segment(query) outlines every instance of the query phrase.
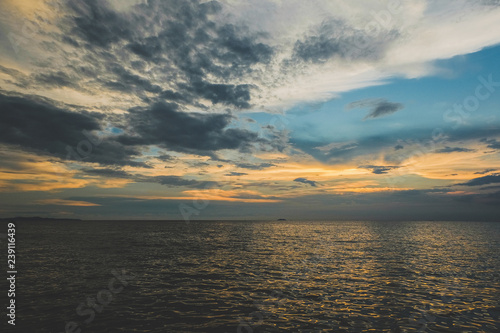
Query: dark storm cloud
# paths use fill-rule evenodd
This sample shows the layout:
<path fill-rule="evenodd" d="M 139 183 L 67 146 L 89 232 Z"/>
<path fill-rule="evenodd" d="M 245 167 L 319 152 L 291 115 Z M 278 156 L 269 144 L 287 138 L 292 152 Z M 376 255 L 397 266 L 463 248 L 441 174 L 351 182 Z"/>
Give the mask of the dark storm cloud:
<path fill-rule="evenodd" d="M 493 174 L 487 176 L 476 178 L 468 181 L 464 183 L 457 184 L 455 185 L 474 186 L 487 185 L 489 184 L 500 183 L 500 174 Z"/>
<path fill-rule="evenodd" d="M 373 174 L 387 174 L 388 172 L 388 171 L 399 168 L 398 166 L 380 166 L 370 165 L 366 165 L 364 166 L 360 166 L 357 168 L 361 168 L 371 170 Z"/>
<path fill-rule="evenodd" d="M 144 163 L 131 160 L 135 156 L 140 154 L 132 147 L 125 147 L 119 143 L 108 139 L 101 139 L 91 136 L 90 132 L 101 129 L 100 122 L 104 116 L 100 114 L 82 111 L 78 112 L 72 112 L 55 105 L 54 101 L 43 97 L 0 93 L 0 142 L 6 144 L 17 145 L 30 150 L 35 150 L 39 153 L 50 154 L 62 158 L 100 163 L 106 165 L 119 165 L 148 166 Z"/>
<path fill-rule="evenodd" d="M 447 147 L 436 150 L 436 153 L 445 153 L 462 152 L 472 152 L 476 150 L 472 149 L 457 147 L 448 147 L 447 145 Z"/>
<path fill-rule="evenodd" d="M 316 181 L 312 181 L 305 178 L 297 178 L 293 180 L 296 182 L 297 182 L 310 185 L 310 186 L 315 187 L 317 186 L 317 182 Z"/>
<path fill-rule="evenodd" d="M 181 112 L 177 104 L 159 102 L 148 108 L 135 108 L 130 110 L 129 116 L 132 130 L 136 135 L 124 134 L 118 137 L 118 141 L 125 145 L 131 146 L 136 145 L 158 145 L 176 151 L 193 153 L 210 156 L 215 151 L 223 149 L 237 149 L 244 151 L 248 149 L 255 143 L 268 143 L 264 140 L 259 138 L 257 134 L 243 129 L 227 128 L 231 121 L 232 116 L 228 114 L 206 114 Z"/>
<path fill-rule="evenodd" d="M 347 107 L 348 109 L 359 108 L 367 108 L 370 110 L 364 118 L 364 120 L 368 119 L 372 119 L 395 113 L 396 112 L 404 108 L 404 105 L 400 103 L 391 102 L 384 99 L 366 99 L 350 103 Z"/>

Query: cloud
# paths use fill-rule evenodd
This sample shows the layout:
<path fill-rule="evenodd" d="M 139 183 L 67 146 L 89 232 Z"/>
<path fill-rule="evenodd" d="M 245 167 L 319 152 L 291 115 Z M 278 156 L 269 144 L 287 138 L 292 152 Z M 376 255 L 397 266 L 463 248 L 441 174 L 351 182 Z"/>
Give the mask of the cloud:
<path fill-rule="evenodd" d="M 327 19 L 315 28 L 312 34 L 296 41 L 293 50 L 292 58 L 296 60 L 299 59 L 306 62 L 320 63 L 324 63 L 332 58 L 337 57 L 342 59 L 353 60 L 366 59 L 373 60 L 381 57 L 388 43 L 397 36 L 397 32 L 393 31 L 382 37 L 373 35 L 362 29 L 358 29 L 342 19 Z"/>
<path fill-rule="evenodd" d="M 368 114 L 363 118 L 364 120 L 368 119 L 372 119 L 392 114 L 404 108 L 404 105 L 400 103 L 390 102 L 384 99 L 366 99 L 350 103 L 347 107 L 348 109 L 359 108 L 368 108 L 369 110 Z"/>
<path fill-rule="evenodd" d="M 142 182 L 157 183 L 163 185 L 174 187 L 182 187 L 197 188 L 201 189 L 206 188 L 210 188 L 218 185 L 218 183 L 214 181 L 207 181 L 203 180 L 189 179 L 179 176 L 166 175 L 158 176 L 148 176 L 137 174 L 132 174 L 120 169 L 105 168 L 95 169 L 89 169 L 87 168 L 82 170 L 85 174 L 92 175 L 113 178 L 120 178 L 129 179 L 136 182 Z"/>
<path fill-rule="evenodd" d="M 313 157 L 320 162 L 331 164 L 343 164 L 348 163 L 362 156 L 366 159 L 377 158 L 377 155 L 384 154 L 385 161 L 389 164 L 397 165 L 406 159 L 425 154 L 435 152 L 436 141 L 434 141 L 431 134 L 435 128 L 430 126 L 422 128 L 388 129 L 379 134 L 366 134 L 362 132 L 356 133 L 356 140 L 333 142 L 320 136 L 317 138 L 290 138 L 290 144 L 294 147 Z M 446 132 L 446 136 L 439 138 L 439 143 L 454 145 L 465 143 L 475 145 L 486 136 L 498 137 L 498 130 L 494 128 L 479 126 L 470 126 Z M 397 146 L 403 146 L 404 149 L 396 149 Z"/>
<path fill-rule="evenodd" d="M 228 176 L 239 176 L 248 175 L 247 173 L 235 172 L 231 172 L 225 175 Z"/>
<path fill-rule="evenodd" d="M 457 147 L 448 147 L 447 145 L 447 147 L 439 149 L 438 149 L 434 152 L 439 153 L 445 153 L 462 152 L 472 152 L 476 150 L 472 149 Z"/>
<path fill-rule="evenodd" d="M 45 87 L 49 86 L 61 88 L 64 87 L 77 87 L 76 82 L 75 84 L 76 79 L 71 77 L 66 73 L 62 71 L 55 71 L 57 72 L 41 73 L 37 73 L 30 78 L 35 81 L 41 86 L 45 86 Z"/>
<path fill-rule="evenodd" d="M 251 86 L 247 84 L 238 85 L 218 84 L 213 84 L 202 82 L 194 82 L 193 84 L 194 92 L 198 93 L 200 97 L 208 99 L 214 104 L 221 103 L 238 107 L 239 108 L 250 108 L 250 90 Z"/>
<path fill-rule="evenodd" d="M 83 111 L 75 112 L 69 111 L 67 105 L 56 106 L 57 102 L 39 96 L 0 93 L 0 142 L 6 144 L 17 145 L 29 150 L 34 150 L 40 154 L 51 154 L 63 159 L 91 162 L 95 162 L 107 165 L 130 165 L 148 167 L 145 163 L 131 160 L 140 153 L 132 148 L 125 147 L 117 142 L 106 138 L 101 140 L 91 133 L 101 129 L 102 114 Z"/>
<path fill-rule="evenodd" d="M 156 145 L 174 151 L 192 153 L 202 155 L 212 155 L 214 151 L 225 149 L 234 149 L 247 152 L 253 144 L 271 144 L 268 140 L 259 138 L 257 134 L 244 129 L 232 128 L 227 128 L 232 120 L 232 116 L 228 114 L 189 113 L 181 111 L 179 106 L 174 103 L 157 102 L 150 107 L 142 108 L 134 108 L 130 110 L 128 116 L 130 120 L 132 134 L 122 134 L 116 139 L 125 146 L 150 145 Z"/>
<path fill-rule="evenodd" d="M 176 159 L 176 158 L 170 155 L 166 154 L 161 154 L 163 155 L 156 156 L 156 158 L 162 161 L 172 161 Z"/>
<path fill-rule="evenodd" d="M 102 168 L 98 169 L 92 169 L 87 168 L 85 169 L 81 170 L 87 174 L 92 175 L 108 177 L 117 178 L 131 178 L 132 176 L 131 174 L 123 170 L 119 169 Z"/>
<path fill-rule="evenodd" d="M 164 185 L 178 187 L 183 187 L 204 188 L 208 188 L 213 187 L 218 185 L 218 183 L 213 181 L 202 181 L 191 179 L 186 179 L 182 177 L 178 176 L 156 176 L 152 177 L 143 177 L 141 181 L 154 182 Z"/>
<path fill-rule="evenodd" d="M 487 147 L 493 149 L 500 150 L 500 142 L 495 139 L 489 139 L 483 138 L 485 139 L 481 139 L 480 141 L 487 144 Z"/>
<path fill-rule="evenodd" d="M 486 176 L 483 177 L 475 178 L 464 183 L 457 184 L 455 185 L 472 186 L 478 186 L 491 184 L 500 183 L 500 174 L 494 174 Z"/>
<path fill-rule="evenodd" d="M 388 172 L 388 171 L 399 168 L 398 166 L 382 166 L 370 165 L 366 165 L 364 166 L 359 166 L 358 168 L 368 169 L 372 171 L 373 174 L 387 174 Z"/>
<path fill-rule="evenodd" d="M 87 73 L 89 77 L 97 77 L 97 81 L 105 88 L 122 92 L 137 94 L 147 102 L 150 98 L 145 92 L 154 94 L 156 98 L 179 102 L 201 107 L 208 107 L 203 100 L 209 100 L 213 105 L 220 104 L 240 108 L 249 108 L 253 84 L 244 83 L 240 84 L 227 82 L 239 80 L 244 74 L 252 73 L 252 67 L 257 64 L 270 62 L 273 51 L 271 47 L 258 41 L 258 35 L 238 26 L 231 24 L 217 23 L 213 17 L 221 10 L 221 5 L 215 1 L 202 3 L 198 1 L 150 1 L 146 4 L 137 4 L 132 11 L 114 11 L 106 2 L 94 1 L 83 3 L 76 1 L 69 1 L 68 10 L 73 14 L 58 24 L 61 30 L 60 41 L 70 46 L 85 45 L 85 49 L 94 51 L 92 55 L 100 54 L 104 55 L 100 60 L 105 70 L 95 76 L 96 68 Z M 116 53 L 108 51 L 111 45 L 120 45 L 121 53 Z"/>
<path fill-rule="evenodd" d="M 46 23 L 34 35 L 30 51 L 37 49 L 40 60 L 30 82 L 10 70 L 19 87 L 28 82 L 48 83 L 46 88 L 71 87 L 79 91 L 127 93 L 119 99 L 141 100 L 145 103 L 163 99 L 202 108 L 227 106 L 238 109 L 266 106 L 272 108 L 292 105 L 297 102 L 325 100 L 354 89 L 381 84 L 391 77 L 420 77 L 434 73 L 439 69 L 431 65 L 437 60 L 473 52 L 500 42 L 500 33 L 487 28 L 499 20 L 500 9 L 483 3 L 460 0 L 443 15 L 441 5 L 431 1 L 401 2 L 392 14 L 388 12 L 387 3 L 364 0 L 346 5 L 342 1 L 320 0 L 313 6 L 296 1 L 279 2 L 271 0 L 261 0 L 250 4 L 243 1 L 137 1 L 126 6 L 95 0 L 83 2 L 71 0 L 57 5 L 58 18 L 39 19 Z M 393 112 L 397 102 L 377 108 L 369 119 Z M 380 23 L 373 15 L 385 10 L 391 19 Z M 57 63 L 57 68 L 46 70 L 48 62 Z M 292 20 L 295 25 L 283 24 Z M 426 47 L 429 52 L 419 52 Z"/>
<path fill-rule="evenodd" d="M 15 85 L 21 88 L 27 88 L 30 84 L 30 78 L 26 75 L 18 70 L 0 65 L 0 71 L 10 76 L 16 80 L 14 81 L 6 80 L 7 83 L 10 83 Z"/>
<path fill-rule="evenodd" d="M 316 181 L 312 181 L 305 178 L 297 178 L 293 180 L 296 182 L 297 182 L 310 185 L 310 186 L 315 187 L 317 186 L 317 182 Z"/>
<path fill-rule="evenodd" d="M 122 39 L 130 39 L 133 33 L 133 29 L 128 18 L 132 18 L 131 15 L 116 12 L 105 2 L 94 0 L 85 2 L 73 1 L 68 1 L 67 5 L 72 11 L 74 15 L 72 25 L 68 27 L 72 35 L 81 41 L 86 43 L 86 47 L 108 47 L 109 45 Z M 76 45 L 80 44 L 73 38 L 68 37 L 67 42 Z"/>
<path fill-rule="evenodd" d="M 235 164 L 237 167 L 251 170 L 260 170 L 271 167 L 275 166 L 275 164 L 265 162 L 263 163 L 258 164 L 242 163 L 235 163 Z"/>
<path fill-rule="evenodd" d="M 325 155 L 329 155 L 334 156 L 332 155 L 342 154 L 350 150 L 354 149 L 358 147 L 358 143 L 354 142 L 346 142 L 338 143 L 334 142 L 329 144 L 317 147 L 314 148 L 324 153 Z"/>
<path fill-rule="evenodd" d="M 100 206 L 102 205 L 86 201 L 67 200 L 65 199 L 42 199 L 36 201 L 37 204 L 46 205 L 55 205 L 70 206 L 87 207 L 91 207 Z"/>
<path fill-rule="evenodd" d="M 99 130 L 100 126 L 98 120 L 99 116 L 86 112 L 71 112 L 60 108 L 54 105 L 53 101 L 37 96 L 8 95 L 4 93 L 0 93 L 0 142 L 5 143 L 19 145 L 29 148 L 33 148 L 41 150 L 47 150 L 52 153 L 61 153 L 65 151 L 66 145 L 76 146 L 83 137 L 82 131 L 88 131 Z"/>
<path fill-rule="evenodd" d="M 479 175 L 485 174 L 496 171 L 496 169 L 484 169 L 486 170 L 476 172 L 473 174 L 481 174 Z"/>

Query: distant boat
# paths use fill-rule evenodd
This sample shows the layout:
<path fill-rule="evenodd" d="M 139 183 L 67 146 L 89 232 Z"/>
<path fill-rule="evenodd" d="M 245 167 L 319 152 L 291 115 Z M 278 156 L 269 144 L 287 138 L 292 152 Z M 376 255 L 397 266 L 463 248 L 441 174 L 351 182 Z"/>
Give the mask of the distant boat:
<path fill-rule="evenodd" d="M 287 220 L 283 218 L 279 218 L 279 219 L 276 220 L 278 221 L 287 221 Z"/>

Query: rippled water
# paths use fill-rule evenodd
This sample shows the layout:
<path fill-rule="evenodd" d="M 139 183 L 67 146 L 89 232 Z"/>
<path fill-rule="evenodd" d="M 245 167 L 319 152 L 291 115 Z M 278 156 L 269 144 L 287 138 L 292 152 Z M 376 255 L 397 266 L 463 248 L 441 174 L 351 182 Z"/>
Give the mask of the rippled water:
<path fill-rule="evenodd" d="M 18 268 L 18 332 L 64 332 L 68 322 L 74 322 L 82 332 L 473 332 L 500 332 L 500 223 L 443 222 L 192 222 L 104 222 L 19 222 L 17 226 Z M 131 276 L 124 286 L 114 279 L 113 272 L 123 272 Z M 93 298 L 98 300 L 95 309 L 91 308 Z M 76 310 L 81 303 L 80 314 Z"/>

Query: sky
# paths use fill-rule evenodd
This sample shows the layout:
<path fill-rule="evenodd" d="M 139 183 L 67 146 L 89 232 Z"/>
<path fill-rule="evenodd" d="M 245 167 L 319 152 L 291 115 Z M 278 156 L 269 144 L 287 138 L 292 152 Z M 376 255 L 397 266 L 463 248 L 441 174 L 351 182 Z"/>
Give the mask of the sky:
<path fill-rule="evenodd" d="M 500 48 L 500 1 L 488 0 L 368 0 L 350 1 L 328 0 L 179 1 L 111 0 L 105 1 L 1 0 L 0 9 L 0 217 L 25 216 L 95 219 L 168 219 L 172 220 L 221 219 L 402 220 L 497 220 L 500 215 Z"/>

